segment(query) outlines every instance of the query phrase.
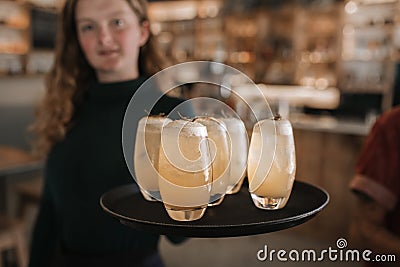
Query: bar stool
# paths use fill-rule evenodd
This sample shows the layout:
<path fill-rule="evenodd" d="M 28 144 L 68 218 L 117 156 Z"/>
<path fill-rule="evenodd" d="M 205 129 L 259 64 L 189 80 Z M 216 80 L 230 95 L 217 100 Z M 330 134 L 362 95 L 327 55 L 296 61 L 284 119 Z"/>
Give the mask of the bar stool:
<path fill-rule="evenodd" d="M 11 217 L 0 216 L 0 267 L 3 265 L 3 260 L 2 256 L 5 252 L 10 250 L 15 252 L 17 265 L 19 267 L 26 267 L 28 258 L 25 238 L 24 237 L 24 232 L 25 230 L 24 225 L 20 220 L 9 218 Z"/>

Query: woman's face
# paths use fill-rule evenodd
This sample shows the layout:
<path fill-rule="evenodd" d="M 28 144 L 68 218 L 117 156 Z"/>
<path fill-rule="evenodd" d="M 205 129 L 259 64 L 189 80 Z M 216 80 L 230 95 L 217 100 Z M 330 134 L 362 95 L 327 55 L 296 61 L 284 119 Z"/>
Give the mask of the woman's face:
<path fill-rule="evenodd" d="M 149 33 L 149 26 L 147 22 L 140 24 L 138 18 L 129 5 L 125 0 L 79 0 L 76 6 L 76 23 L 79 43 L 89 63 L 95 70 L 99 81 L 104 82 L 120 81 L 138 78 L 138 57 L 140 47 L 146 43 Z"/>

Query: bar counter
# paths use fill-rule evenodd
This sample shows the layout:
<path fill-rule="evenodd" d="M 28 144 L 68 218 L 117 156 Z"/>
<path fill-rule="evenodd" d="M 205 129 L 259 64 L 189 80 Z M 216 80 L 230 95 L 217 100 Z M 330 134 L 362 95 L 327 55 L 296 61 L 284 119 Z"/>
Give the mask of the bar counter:
<path fill-rule="evenodd" d="M 294 128 L 300 130 L 306 130 L 316 132 L 320 132 L 342 134 L 348 135 L 365 136 L 369 133 L 372 123 L 354 119 L 342 119 L 330 116 L 320 116 L 300 114 L 298 115 L 294 115 L 289 118 Z"/>

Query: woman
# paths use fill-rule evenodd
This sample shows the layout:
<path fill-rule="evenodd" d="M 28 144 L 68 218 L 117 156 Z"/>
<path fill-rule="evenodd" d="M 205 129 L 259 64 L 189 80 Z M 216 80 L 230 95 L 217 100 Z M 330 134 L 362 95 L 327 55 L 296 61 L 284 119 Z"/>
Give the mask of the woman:
<path fill-rule="evenodd" d="M 101 210 L 99 200 L 103 193 L 117 186 L 133 182 L 125 163 L 121 146 L 121 132 L 125 109 L 135 91 L 148 77 L 165 66 L 159 55 L 153 42 L 146 13 L 146 2 L 142 0 L 67 0 L 62 12 L 54 67 L 47 77 L 45 98 L 39 110 L 34 129 L 38 137 L 37 150 L 47 156 L 45 172 L 45 184 L 39 212 L 33 234 L 29 267 L 64 266 L 163 266 L 157 251 L 158 235 L 136 231 L 121 225 Z M 166 113 L 183 101 L 173 98 L 163 97 L 154 113 L 162 112 Z"/>

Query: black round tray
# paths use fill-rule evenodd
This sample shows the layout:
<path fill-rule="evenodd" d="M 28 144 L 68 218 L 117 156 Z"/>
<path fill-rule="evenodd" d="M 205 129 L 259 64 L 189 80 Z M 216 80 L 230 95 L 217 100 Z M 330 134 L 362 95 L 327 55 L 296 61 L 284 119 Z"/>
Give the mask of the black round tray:
<path fill-rule="evenodd" d="M 292 227 L 304 223 L 313 217 L 327 205 L 329 201 L 329 196 L 327 192 L 321 189 L 306 183 L 295 181 L 292 193 L 287 204 L 283 209 L 270 211 L 271 210 L 262 210 L 255 207 L 247 189 L 244 185 L 239 193 L 232 195 L 226 195 L 224 201 L 218 206 L 212 207 L 208 207 L 203 217 L 199 220 L 187 222 L 174 221 L 168 215 L 161 202 L 151 202 L 144 200 L 136 185 L 132 184 L 119 187 L 108 192 L 103 195 L 100 200 L 101 207 L 109 214 L 119 220 L 123 224 L 141 230 L 154 232 L 159 234 L 192 237 L 226 237 L 252 235 L 276 231 Z"/>

